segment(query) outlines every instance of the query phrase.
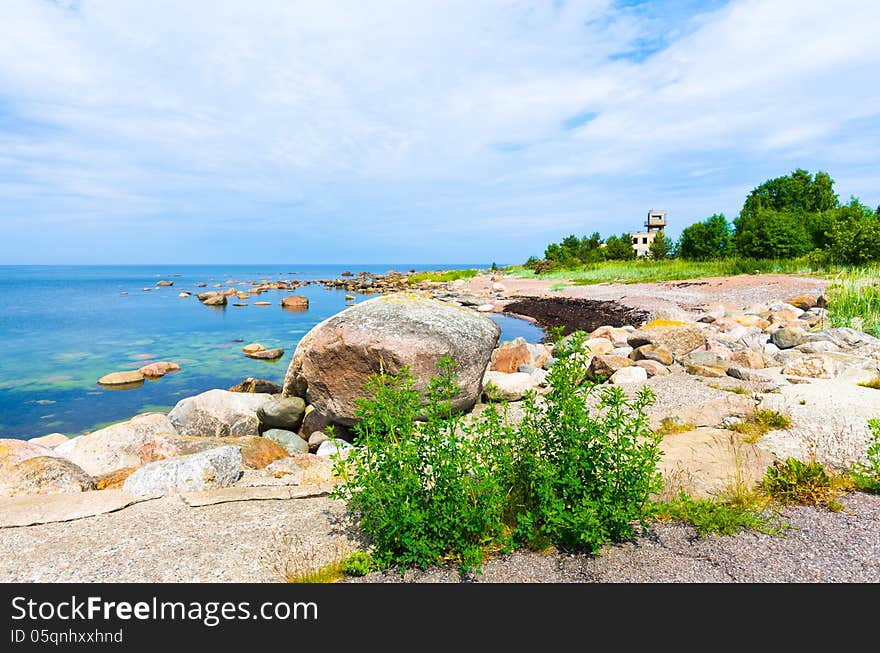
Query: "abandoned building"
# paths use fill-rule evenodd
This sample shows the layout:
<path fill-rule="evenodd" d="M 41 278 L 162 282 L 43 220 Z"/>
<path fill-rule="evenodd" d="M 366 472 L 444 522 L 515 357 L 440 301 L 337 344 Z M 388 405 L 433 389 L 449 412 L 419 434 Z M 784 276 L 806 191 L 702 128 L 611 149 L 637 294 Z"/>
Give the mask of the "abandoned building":
<path fill-rule="evenodd" d="M 637 256 L 642 257 L 648 256 L 650 245 L 657 233 L 662 232 L 666 225 L 665 211 L 649 210 L 645 224 L 645 231 L 641 232 L 631 232 L 629 235 L 631 239 L 632 246 Z"/>

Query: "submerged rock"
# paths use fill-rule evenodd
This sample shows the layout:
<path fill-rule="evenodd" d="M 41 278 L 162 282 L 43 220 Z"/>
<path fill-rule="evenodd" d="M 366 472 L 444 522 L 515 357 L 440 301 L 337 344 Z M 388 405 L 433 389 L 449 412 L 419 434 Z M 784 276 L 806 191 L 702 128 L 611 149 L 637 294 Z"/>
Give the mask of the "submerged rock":
<path fill-rule="evenodd" d="M 253 359 L 274 360 L 283 357 L 285 350 L 281 348 L 277 348 L 273 349 L 266 349 L 253 352 L 245 353 L 246 356 Z"/>
<path fill-rule="evenodd" d="M 144 380 L 144 374 L 139 370 L 131 370 L 111 373 L 104 376 L 99 379 L 98 384 L 107 386 L 141 384 Z"/>

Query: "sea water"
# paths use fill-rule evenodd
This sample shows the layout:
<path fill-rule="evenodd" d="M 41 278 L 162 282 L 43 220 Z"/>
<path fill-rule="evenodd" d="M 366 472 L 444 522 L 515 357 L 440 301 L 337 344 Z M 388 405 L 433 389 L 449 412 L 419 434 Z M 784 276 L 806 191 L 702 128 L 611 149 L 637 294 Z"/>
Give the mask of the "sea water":
<path fill-rule="evenodd" d="M 230 288 L 247 291 L 252 282 L 333 279 L 345 271 L 381 274 L 396 271 L 487 267 L 483 265 L 306 265 L 0 266 L 0 438 L 30 438 L 53 432 L 75 435 L 145 412 L 170 410 L 180 399 L 214 388 L 227 388 L 250 376 L 281 384 L 297 343 L 314 325 L 354 303 L 373 297 L 315 284 L 297 288 L 295 293 L 309 297 L 309 309 L 299 312 L 282 309 L 279 301 L 290 291 L 271 290 L 242 301 L 231 296 L 226 307 L 202 306 L 195 293 Z M 155 360 L 179 363 L 181 370 L 129 390 L 117 390 L 96 384 L 107 373 L 136 369 Z M 539 342 L 544 332 L 528 322 L 497 314 L 488 314 L 502 327 L 501 341 L 521 336 L 529 342 Z M 272 362 L 244 357 L 241 347 L 255 341 L 268 348 L 284 348 L 284 356 Z M 174 286 L 155 286 L 158 280 L 172 281 Z M 270 306 L 254 306 L 255 301 L 270 301 Z M 180 291 L 192 292 L 192 297 L 179 298 Z M 355 295 L 354 302 L 345 300 L 345 295 Z M 233 302 L 248 303 L 245 307 L 233 306 Z"/>

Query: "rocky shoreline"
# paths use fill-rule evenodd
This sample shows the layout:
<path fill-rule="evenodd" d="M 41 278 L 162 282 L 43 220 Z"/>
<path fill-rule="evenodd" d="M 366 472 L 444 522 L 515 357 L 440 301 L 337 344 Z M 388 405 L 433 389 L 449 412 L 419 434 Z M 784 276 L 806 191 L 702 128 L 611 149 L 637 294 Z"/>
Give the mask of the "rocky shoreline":
<path fill-rule="evenodd" d="M 458 410 L 477 412 L 492 401 L 510 401 L 512 420 L 525 391 L 543 392 L 553 361 L 553 343 L 499 342 L 500 328 L 484 314 L 503 311 L 530 316 L 547 326 L 580 327 L 585 319 L 618 318 L 589 330 L 585 346 L 587 376 L 596 382 L 616 384 L 633 393 L 646 384 L 659 396 L 650 416 L 652 427 L 671 431 L 663 438 L 661 468 L 670 494 L 682 489 L 700 497 L 725 491 L 734 476 L 754 483 L 772 461 L 791 456 L 844 469 L 862 458 L 868 438 L 867 419 L 874 415 L 878 391 L 858 384 L 878 376 L 880 340 L 851 328 L 828 328 L 822 292 L 781 298 L 733 309 L 721 302 L 702 306 L 682 320 L 652 319 L 650 312 L 609 306 L 543 296 L 524 297 L 510 293 L 500 277 L 477 278 L 489 291 L 473 294 L 474 282 L 431 283 L 417 291 L 398 292 L 394 283 L 371 285 L 379 296 L 353 305 L 315 327 L 298 344 L 282 387 L 257 378 L 183 399 L 168 414 L 150 413 L 71 439 L 59 434 L 24 440 L 0 440 L 0 526 L 12 527 L 93 516 L 159 497 L 181 497 L 191 508 L 212 501 L 279 500 L 328 494 L 334 484 L 332 456 L 352 446 L 353 405 L 370 373 L 411 368 L 422 390 L 444 354 L 459 362 Z M 735 426 L 752 418 L 756 409 L 783 413 L 791 423 L 750 442 Z M 363 284 L 368 277 L 353 275 L 339 283 Z M 40 518 L 39 501 L 51 505 Z"/>

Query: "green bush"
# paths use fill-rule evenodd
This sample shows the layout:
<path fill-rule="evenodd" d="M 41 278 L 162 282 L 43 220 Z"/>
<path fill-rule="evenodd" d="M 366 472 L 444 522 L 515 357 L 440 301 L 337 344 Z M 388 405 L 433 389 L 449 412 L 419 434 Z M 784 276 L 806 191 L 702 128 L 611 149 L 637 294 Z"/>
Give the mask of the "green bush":
<path fill-rule="evenodd" d="M 347 498 L 350 510 L 359 516 L 362 529 L 374 544 L 373 558 L 382 566 L 415 565 L 423 567 L 446 560 L 458 562 L 463 570 L 479 570 L 484 546 L 502 538 L 504 499 L 505 495 L 491 466 L 492 458 L 482 455 L 487 445 L 478 437 L 471 440 L 461 426 L 461 417 L 452 411 L 450 400 L 457 392 L 452 361 L 445 359 L 440 363 L 440 375 L 431 380 L 428 391 L 428 405 L 424 409 L 412 375 L 405 367 L 398 375 L 374 374 L 365 388 L 369 396 L 358 400 L 356 415 L 359 420 L 355 428 L 359 446 L 344 460 L 336 460 L 336 471 L 344 481 L 333 494 L 338 498 Z"/>
<path fill-rule="evenodd" d="M 861 462 L 856 465 L 853 470 L 853 474 L 858 488 L 864 490 L 874 492 L 880 492 L 880 418 L 868 419 L 868 426 L 871 432 L 871 439 L 867 447 L 867 462 Z"/>
<path fill-rule="evenodd" d="M 662 437 L 650 428 L 645 410 L 655 400 L 651 390 L 644 386 L 635 399 L 629 399 L 619 386 L 581 385 L 587 360 L 582 352 L 583 333 L 575 333 L 565 351 L 560 351 L 548 377 L 549 389 L 539 404 L 532 395 L 523 403 L 524 415 L 513 443 L 516 465 L 508 471 L 514 475 L 504 484 L 510 488 L 516 516 L 515 534 L 517 540 L 539 546 L 550 543 L 571 549 L 596 551 L 605 543 L 627 539 L 633 536 L 633 522 L 644 520 L 648 497 L 662 488 L 662 478 L 656 468 L 660 455 L 659 443 Z M 589 409 L 587 398 L 598 388 L 597 409 Z"/>
<path fill-rule="evenodd" d="M 595 551 L 604 543 L 632 537 L 634 522 L 644 522 L 649 495 L 660 490 L 662 479 L 656 468 L 660 453 L 658 436 L 649 427 L 645 409 L 654 399 L 647 388 L 631 401 L 619 387 L 600 388 L 597 408 L 591 412 L 584 400 L 596 386 L 580 384 L 586 365 L 580 332 L 548 374 L 549 391 L 540 399 L 532 392 L 522 402 L 525 418 L 517 426 L 508 421 L 505 407 L 487 406 L 467 419 L 451 410 L 449 399 L 456 393 L 454 365 L 447 359 L 441 361 L 439 375 L 430 381 L 427 406 L 423 406 L 408 369 L 396 375 L 380 374 L 372 376 L 366 388 L 368 396 L 357 402 L 357 446 L 346 459 L 336 461 L 336 472 L 342 480 L 333 496 L 345 499 L 373 546 L 372 558 L 381 567 L 457 563 L 461 571 L 479 571 L 486 551 L 510 550 L 517 544 L 540 546 L 551 544 Z"/>

